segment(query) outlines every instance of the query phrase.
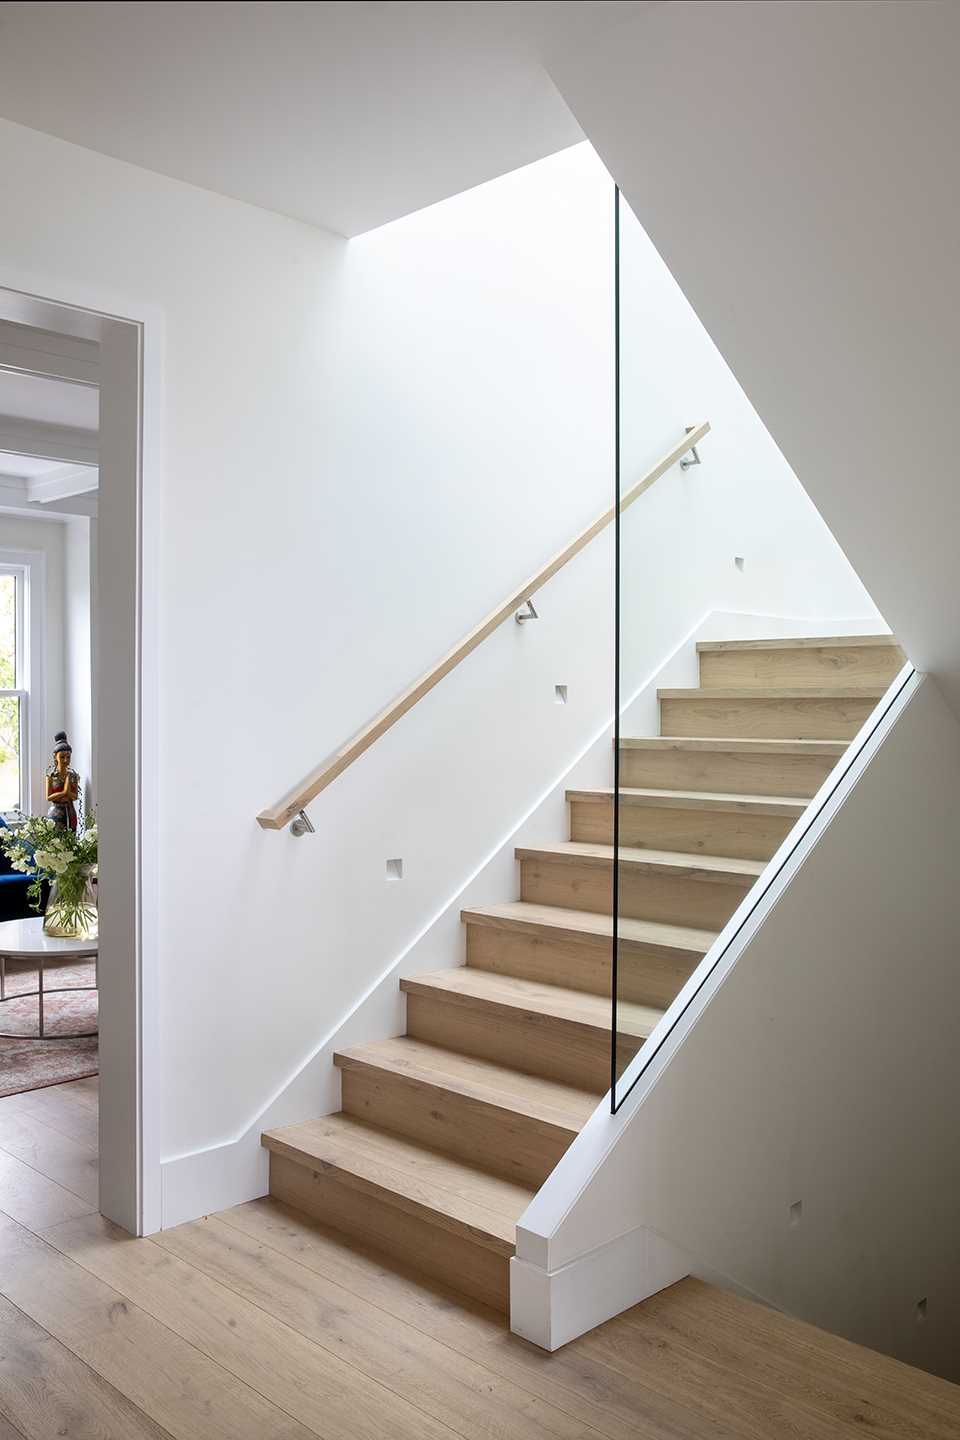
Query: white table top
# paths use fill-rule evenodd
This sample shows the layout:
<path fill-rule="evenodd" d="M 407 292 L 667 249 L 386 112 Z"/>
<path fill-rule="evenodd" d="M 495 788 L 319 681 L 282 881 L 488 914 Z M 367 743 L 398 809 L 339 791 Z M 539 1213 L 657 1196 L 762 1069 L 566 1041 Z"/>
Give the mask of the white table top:
<path fill-rule="evenodd" d="M 44 933 L 42 916 L 0 922 L 0 954 L 11 959 L 44 957 L 53 959 L 96 955 L 98 951 L 97 939 L 86 941 L 48 935 Z"/>

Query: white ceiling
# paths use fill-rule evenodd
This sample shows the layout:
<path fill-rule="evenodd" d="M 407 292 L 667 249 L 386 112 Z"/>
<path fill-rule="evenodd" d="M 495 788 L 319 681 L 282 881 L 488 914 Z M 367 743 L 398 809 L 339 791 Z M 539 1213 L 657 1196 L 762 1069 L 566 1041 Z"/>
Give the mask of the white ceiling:
<path fill-rule="evenodd" d="M 25 455 L 0 451 L 0 479 L 27 480 L 52 475 L 64 467 L 59 460 L 48 460 Z"/>
<path fill-rule="evenodd" d="M 77 384 L 34 375 L 0 371 L 0 416 L 47 425 L 53 425 L 97 433 L 99 420 L 99 391 L 96 386 Z"/>
<path fill-rule="evenodd" d="M 95 514 L 98 472 L 99 387 L 89 376 L 97 367 L 98 347 L 90 342 L 0 320 L 0 513 L 28 513 L 49 518 L 66 514 Z M 72 377 L 78 370 L 88 378 L 82 384 Z"/>
<path fill-rule="evenodd" d="M 152 3 L 0 3 L 0 116 L 194 184 L 353 236 L 578 142 L 583 134 L 538 60 L 548 45 L 572 42 L 649 7 L 650 0 L 543 3 L 408 3 L 404 0 L 381 3 Z"/>

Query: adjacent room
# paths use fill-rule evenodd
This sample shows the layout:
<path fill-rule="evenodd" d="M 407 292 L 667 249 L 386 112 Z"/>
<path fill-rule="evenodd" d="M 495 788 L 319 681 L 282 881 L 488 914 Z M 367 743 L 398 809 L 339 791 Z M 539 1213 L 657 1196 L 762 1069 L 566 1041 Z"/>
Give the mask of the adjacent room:
<path fill-rule="evenodd" d="M 97 1075 L 96 904 L 96 809 L 92 672 L 98 466 L 98 387 L 94 382 L 42 372 L 84 366 L 89 343 L 2 321 L 0 325 L 0 1096 L 21 1094 Z M 79 885 L 76 914 L 65 916 L 63 903 Z M 60 364 L 50 365 L 48 346 L 61 352 Z"/>

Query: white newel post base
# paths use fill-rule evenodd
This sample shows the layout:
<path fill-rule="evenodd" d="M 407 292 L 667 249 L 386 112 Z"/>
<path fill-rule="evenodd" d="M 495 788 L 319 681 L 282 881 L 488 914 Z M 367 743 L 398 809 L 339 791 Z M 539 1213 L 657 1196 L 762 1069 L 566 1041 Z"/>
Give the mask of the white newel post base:
<path fill-rule="evenodd" d="M 690 1274 L 690 1256 L 647 1227 L 639 1227 L 551 1271 L 517 1254 L 510 1262 L 510 1330 L 550 1352 Z M 518 1252 L 523 1250 L 523 1232 L 518 1230 Z"/>

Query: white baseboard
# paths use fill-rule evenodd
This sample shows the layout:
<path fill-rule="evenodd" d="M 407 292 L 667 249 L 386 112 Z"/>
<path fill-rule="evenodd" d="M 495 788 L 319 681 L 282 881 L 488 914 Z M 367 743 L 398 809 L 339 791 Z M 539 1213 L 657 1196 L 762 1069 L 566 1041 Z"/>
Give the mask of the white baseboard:
<path fill-rule="evenodd" d="M 166 1162 L 162 1165 L 162 1228 L 167 1229 L 197 1218 L 267 1194 L 269 1189 L 268 1154 L 259 1143 L 259 1127 L 256 1134 Z"/>
<path fill-rule="evenodd" d="M 551 1352 L 681 1279 L 691 1272 L 690 1257 L 651 1229 L 640 1226 L 552 1272 L 514 1256 L 510 1263 L 511 1331 Z"/>

